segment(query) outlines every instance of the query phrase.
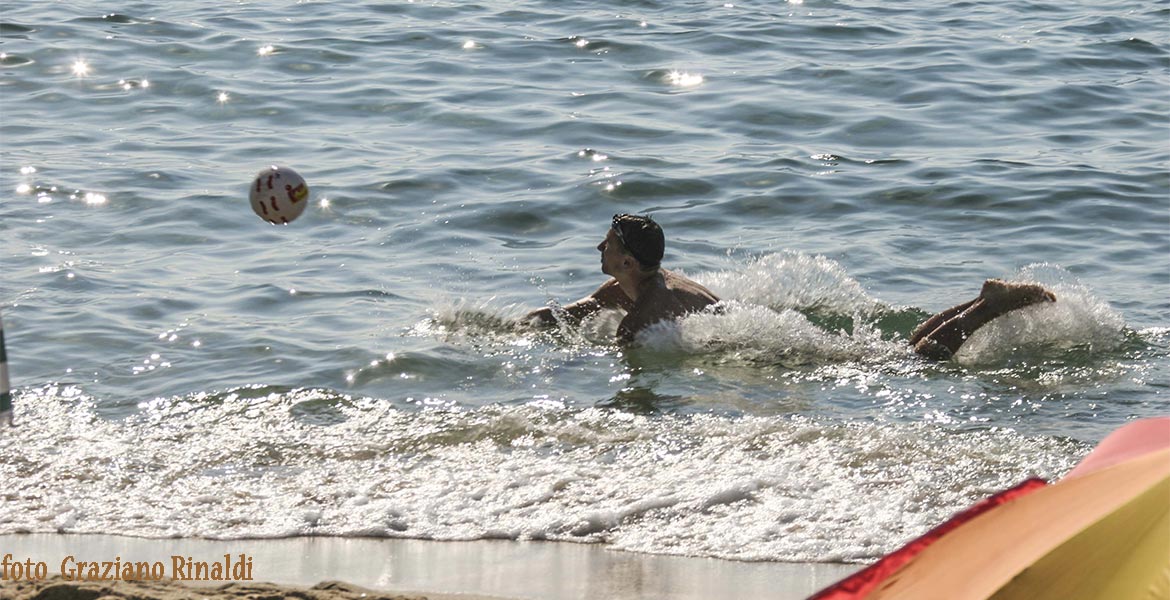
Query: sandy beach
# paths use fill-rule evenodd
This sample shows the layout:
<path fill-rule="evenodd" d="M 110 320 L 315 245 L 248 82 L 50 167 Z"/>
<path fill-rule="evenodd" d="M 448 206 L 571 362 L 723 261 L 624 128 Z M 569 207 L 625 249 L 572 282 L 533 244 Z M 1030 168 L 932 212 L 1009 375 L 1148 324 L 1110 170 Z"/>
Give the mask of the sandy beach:
<path fill-rule="evenodd" d="M 642 554 L 608 550 L 600 544 L 496 541 L 442 542 L 415 540 L 314 537 L 260 540 L 147 539 L 105 535 L 17 534 L 0 536 L 0 557 L 11 554 L 10 562 L 44 563 L 45 581 L 3 582 L 4 597 L 25 600 L 124 598 L 170 600 L 193 598 L 251 599 L 296 597 L 306 600 L 347 600 L 351 598 L 502 599 L 528 600 L 741 599 L 768 597 L 781 600 L 803 598 L 859 568 L 855 565 L 748 562 Z M 140 562 L 159 563 L 161 580 L 145 582 L 99 581 L 66 584 L 60 580 L 63 562 L 66 571 L 81 562 Z M 251 566 L 250 581 L 174 581 L 174 560 L 194 563 L 223 561 L 227 555 L 237 565 L 242 555 Z"/>
<path fill-rule="evenodd" d="M 66 582 L 55 576 L 44 581 L 5 583 L 4 597 L 14 600 L 80 600 L 101 598 L 105 599 L 146 600 L 261 600 L 287 598 L 309 600 L 435 600 L 436 596 L 397 595 L 384 594 L 340 582 L 325 582 L 309 588 L 262 583 L 231 583 L 218 586 L 188 586 L 173 582 L 118 581 L 114 582 Z"/>

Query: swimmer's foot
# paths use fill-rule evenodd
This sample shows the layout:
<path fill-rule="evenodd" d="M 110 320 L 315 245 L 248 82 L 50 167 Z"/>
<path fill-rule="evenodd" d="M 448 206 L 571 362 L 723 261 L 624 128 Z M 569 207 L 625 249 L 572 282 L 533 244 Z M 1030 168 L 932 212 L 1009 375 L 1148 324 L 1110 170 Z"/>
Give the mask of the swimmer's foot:
<path fill-rule="evenodd" d="M 1040 285 L 1010 282 L 998 279 L 989 279 L 983 285 L 980 296 L 986 307 L 996 313 L 1000 314 L 1042 302 L 1055 302 L 1056 298 L 1054 294 Z"/>
<path fill-rule="evenodd" d="M 929 337 L 920 340 L 914 347 L 915 352 L 926 359 L 942 362 L 951 359 L 954 353 L 951 348 Z"/>

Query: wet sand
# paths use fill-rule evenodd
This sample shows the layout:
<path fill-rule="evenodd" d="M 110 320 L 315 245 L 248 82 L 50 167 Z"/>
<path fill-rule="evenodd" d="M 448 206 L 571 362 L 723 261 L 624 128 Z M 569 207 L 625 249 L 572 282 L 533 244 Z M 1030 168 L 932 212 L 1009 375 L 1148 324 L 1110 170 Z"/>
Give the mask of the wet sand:
<path fill-rule="evenodd" d="M 171 581 L 65 582 L 59 576 L 42 581 L 4 582 L 4 597 L 13 600 L 262 600 L 279 600 L 290 598 L 305 600 L 439 600 L 437 596 L 397 595 L 380 593 L 341 582 L 324 582 L 310 588 L 262 583 L 239 582 L 213 586 L 191 586 Z"/>
<path fill-rule="evenodd" d="M 3 582 L 3 598 L 49 600 L 116 598 L 121 599 L 179 600 L 189 598 L 252 600 L 283 598 L 318 600 L 382 599 L 481 600 L 486 598 L 524 600 L 738 599 L 743 598 L 800 599 L 860 568 L 856 565 L 751 562 L 641 554 L 609 550 L 598 544 L 496 541 L 446 542 L 389 539 L 310 537 L 261 540 L 144 539 L 106 535 L 14 534 L 0 536 L 0 556 L 12 554 L 12 561 L 44 562 L 48 580 L 40 582 Z M 149 582 L 95 581 L 66 585 L 52 579 L 79 562 L 115 561 L 160 563 L 163 579 Z M 235 567 L 243 558 L 251 563 L 251 581 L 174 581 L 174 562 L 223 562 L 227 554 Z"/>

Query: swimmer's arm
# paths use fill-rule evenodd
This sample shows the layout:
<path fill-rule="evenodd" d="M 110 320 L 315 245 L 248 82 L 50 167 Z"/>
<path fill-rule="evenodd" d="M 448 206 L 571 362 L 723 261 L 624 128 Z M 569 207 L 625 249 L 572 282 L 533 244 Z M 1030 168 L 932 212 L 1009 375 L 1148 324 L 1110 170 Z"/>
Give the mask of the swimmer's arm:
<path fill-rule="evenodd" d="M 652 303 L 642 303 L 638 306 L 632 308 L 622 320 L 617 328 L 616 337 L 619 344 L 626 345 L 633 343 L 638 333 L 648 327 L 671 316 L 660 309 L 655 309 L 656 304 Z"/>
<path fill-rule="evenodd" d="M 563 307 L 559 312 L 574 321 L 578 321 L 603 309 L 623 309 L 628 310 L 632 307 L 633 303 L 620 288 L 616 279 L 610 279 L 590 295 Z M 556 314 L 552 307 L 546 307 L 529 312 L 524 319 L 525 323 L 535 320 L 541 325 L 553 325 L 557 323 Z"/>
<path fill-rule="evenodd" d="M 632 322 L 627 315 L 619 325 L 616 334 L 617 342 L 621 345 L 628 345 L 634 342 L 637 332 L 642 329 L 644 325 Z"/>

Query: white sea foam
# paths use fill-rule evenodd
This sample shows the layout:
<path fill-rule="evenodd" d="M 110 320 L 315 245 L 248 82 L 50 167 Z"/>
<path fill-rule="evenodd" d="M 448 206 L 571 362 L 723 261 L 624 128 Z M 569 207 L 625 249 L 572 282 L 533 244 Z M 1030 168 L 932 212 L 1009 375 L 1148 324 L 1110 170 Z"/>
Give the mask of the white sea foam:
<path fill-rule="evenodd" d="M 638 341 L 648 347 L 658 349 L 677 349 L 690 353 L 718 353 L 749 361 L 781 362 L 788 364 L 858 360 L 880 357 L 904 356 L 909 350 L 905 346 L 883 341 L 877 331 L 859 321 L 853 332 L 827 331 L 809 321 L 802 313 L 786 308 L 778 310 L 764 306 L 731 301 L 720 305 L 718 310 L 710 310 L 688 316 L 676 322 L 663 322 L 653 326 L 640 335 Z"/>
<path fill-rule="evenodd" d="M 825 257 L 785 251 L 756 258 L 737 268 L 694 275 L 725 299 L 719 305 L 675 321 L 662 321 L 639 334 L 638 345 L 657 351 L 690 354 L 717 354 L 750 362 L 782 363 L 788 365 L 855 361 L 885 363 L 905 360 L 912 352 L 903 341 L 910 331 L 884 332 L 874 324 L 878 316 L 899 311 L 869 296 L 839 263 Z M 1076 347 L 1114 351 L 1124 339 L 1122 317 L 1067 271 L 1054 265 L 1040 264 L 1021 269 L 1011 280 L 1044 284 L 1058 296 L 1058 303 L 1038 305 L 1009 313 L 977 331 L 963 347 L 957 358 L 961 364 L 975 365 L 1001 362 L 1017 353 L 1058 352 Z M 440 336 L 449 341 L 487 335 L 509 344 L 532 344 L 531 332 L 515 325 L 523 314 L 516 304 L 501 305 L 495 299 L 473 300 L 460 299 L 437 304 L 433 319 L 417 324 L 414 333 Z M 562 324 L 563 341 L 573 344 L 611 344 L 622 315 L 619 311 L 604 311 L 576 326 Z M 832 329 L 814 322 L 808 315 L 847 320 L 849 327 Z"/>
<path fill-rule="evenodd" d="M 956 359 L 965 364 L 1001 362 L 1007 357 L 1022 350 L 1058 351 L 1078 347 L 1093 351 L 1113 351 L 1124 341 L 1124 319 L 1068 271 L 1054 265 L 1040 264 L 1023 268 L 1014 280 L 1043 284 L 1057 296 L 1056 303 L 1045 303 L 1014 311 L 992 321 L 975 332 L 961 348 Z"/>
<path fill-rule="evenodd" d="M 738 268 L 697 275 L 695 279 L 710 288 L 722 298 L 777 309 L 810 309 L 845 314 L 871 311 L 880 307 L 845 270 L 839 263 L 823 256 L 792 252 L 780 252 L 761 256 Z"/>
<path fill-rule="evenodd" d="M 230 393 L 155 400 L 138 414 L 117 422 L 95 416 L 92 401 L 72 388 L 48 388 L 21 394 L 25 422 L 38 424 L 0 438 L 0 452 L 14 458 L 3 463 L 5 511 L 0 517 L 0 532 L 56 531 L 220 538 L 349 535 L 447 539 L 549 539 L 608 543 L 621 549 L 755 560 L 861 560 L 881 554 L 981 496 L 1032 475 L 1056 478 L 1084 448 L 1058 438 L 1028 438 L 1008 430 L 950 431 L 933 426 L 849 423 L 801 417 L 643 416 L 613 410 L 494 406 L 475 410 L 401 411 L 381 401 L 343 396 L 324 390 L 239 389 Z M 328 426 L 305 423 L 296 408 L 307 403 L 331 408 L 343 418 Z"/>

